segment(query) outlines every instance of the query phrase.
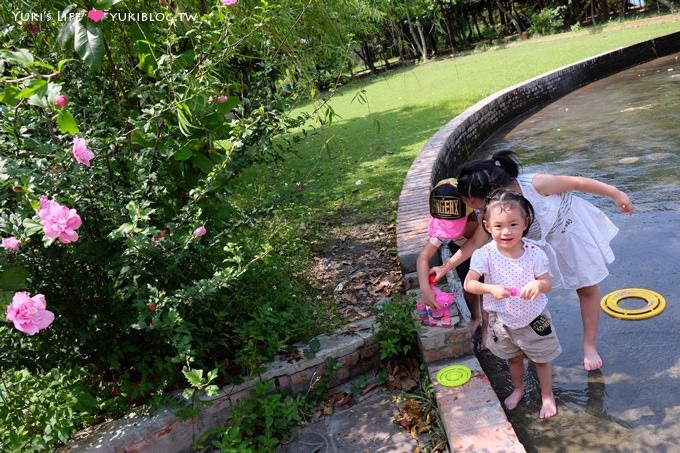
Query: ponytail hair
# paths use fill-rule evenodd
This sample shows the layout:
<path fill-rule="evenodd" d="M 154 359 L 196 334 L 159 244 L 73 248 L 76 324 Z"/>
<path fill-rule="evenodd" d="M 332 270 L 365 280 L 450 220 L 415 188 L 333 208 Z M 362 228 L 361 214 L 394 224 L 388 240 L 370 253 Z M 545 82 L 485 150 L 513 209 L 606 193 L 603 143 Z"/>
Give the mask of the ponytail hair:
<path fill-rule="evenodd" d="M 495 189 L 507 187 L 518 177 L 520 166 L 513 151 L 507 150 L 494 152 L 490 158 L 471 161 L 465 163 L 460 167 L 459 174 L 457 179 L 458 183 L 457 187 L 460 194 L 464 197 L 484 200 L 490 192 Z"/>

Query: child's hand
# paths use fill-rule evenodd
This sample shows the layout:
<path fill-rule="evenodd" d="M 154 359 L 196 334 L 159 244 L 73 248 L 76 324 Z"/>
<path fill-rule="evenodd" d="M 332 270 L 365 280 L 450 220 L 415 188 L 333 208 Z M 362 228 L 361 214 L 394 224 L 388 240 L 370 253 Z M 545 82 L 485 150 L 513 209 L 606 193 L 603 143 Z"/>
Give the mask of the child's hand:
<path fill-rule="evenodd" d="M 511 294 L 509 289 L 511 289 L 501 285 L 488 285 L 490 286 L 490 290 L 489 292 L 494 298 L 499 299 L 510 297 Z"/>
<path fill-rule="evenodd" d="M 541 293 L 540 290 L 540 282 L 537 280 L 533 280 L 522 287 L 519 292 L 519 297 L 523 299 L 534 300 L 539 297 Z"/>
<path fill-rule="evenodd" d="M 613 198 L 614 202 L 619 209 L 621 213 L 633 213 L 635 209 L 633 204 L 628 195 L 624 192 L 619 190 L 617 194 Z"/>
<path fill-rule="evenodd" d="M 435 266 L 430 269 L 430 277 L 431 279 L 434 274 L 435 282 L 440 280 L 441 279 L 446 276 L 447 271 L 446 267 L 442 265 L 443 266 Z"/>
<path fill-rule="evenodd" d="M 425 305 L 429 307 L 433 310 L 438 310 L 439 308 L 434 299 L 435 297 L 434 292 L 430 286 L 426 288 L 420 288 L 421 300 Z"/>

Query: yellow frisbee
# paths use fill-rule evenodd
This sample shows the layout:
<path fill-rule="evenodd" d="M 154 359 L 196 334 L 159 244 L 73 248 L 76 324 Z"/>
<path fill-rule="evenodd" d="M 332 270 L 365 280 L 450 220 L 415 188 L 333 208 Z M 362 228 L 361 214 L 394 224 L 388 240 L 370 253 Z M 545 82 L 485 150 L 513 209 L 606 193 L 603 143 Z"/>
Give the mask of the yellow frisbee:
<path fill-rule="evenodd" d="M 600 304 L 603 311 L 614 318 L 625 320 L 644 320 L 659 315 L 666 308 L 666 302 L 664 297 L 658 293 L 650 290 L 638 288 L 627 288 L 610 292 L 603 297 Z M 628 299 L 638 299 L 647 302 L 644 307 L 636 309 L 627 309 L 620 306 L 621 302 Z"/>

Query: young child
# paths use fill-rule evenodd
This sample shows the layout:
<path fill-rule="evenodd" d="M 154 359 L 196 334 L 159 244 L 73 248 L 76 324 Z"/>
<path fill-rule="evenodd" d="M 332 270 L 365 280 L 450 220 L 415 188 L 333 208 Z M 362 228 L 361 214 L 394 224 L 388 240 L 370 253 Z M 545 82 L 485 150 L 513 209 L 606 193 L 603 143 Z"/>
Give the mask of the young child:
<path fill-rule="evenodd" d="M 488 312 L 488 347 L 494 355 L 507 360 L 514 391 L 503 401 L 508 411 L 516 408 L 524 394 L 524 357 L 534 363 L 541 390 L 542 403 L 539 418 L 549 418 L 558 413 L 552 390 L 552 377 L 551 362 L 560 354 L 562 350 L 555 332 L 551 325 L 545 293 L 551 290 L 552 284 L 548 271 L 548 257 L 539 247 L 523 240 L 534 217 L 532 207 L 526 199 L 517 193 L 500 189 L 491 193 L 486 200 L 483 216 L 483 226 L 491 235 L 492 241 L 473 253 L 470 268 L 464 286 L 471 293 L 483 295 L 484 310 Z M 479 281 L 483 275 L 484 283 Z"/>
<path fill-rule="evenodd" d="M 428 224 L 428 241 L 420 252 L 416 262 L 419 285 L 421 293 L 421 300 L 432 309 L 437 309 L 435 302 L 435 296 L 429 282 L 430 272 L 429 264 L 431 259 L 446 241 L 450 241 L 447 245 L 452 254 L 473 234 L 477 227 L 478 223 L 475 211 L 464 204 L 456 188 L 457 180 L 450 178 L 438 182 L 431 191 L 429 199 L 430 213 Z M 469 326 L 472 335 L 481 324 L 481 304 L 479 296 L 464 292 L 464 297 L 471 315 Z M 457 266 L 456 270 L 461 282 L 465 279 L 469 266 L 469 258 Z"/>
<path fill-rule="evenodd" d="M 512 151 L 500 151 L 493 154 L 491 158 L 468 162 L 461 166 L 458 182 L 458 188 L 466 204 L 474 208 L 481 207 L 486 196 L 495 188 L 507 188 L 523 195 L 532 205 L 536 214 L 536 220 L 526 237 L 535 240 L 548 256 L 554 286 L 575 289 L 579 298 L 583 330 L 584 367 L 588 372 L 602 367 L 602 361 L 596 347 L 600 307 L 600 295 L 598 285 L 608 274 L 607 265 L 615 259 L 609 243 L 618 232 L 617 228 L 603 212 L 587 201 L 572 194 L 572 190 L 610 197 L 622 213 L 631 213 L 635 210 L 628 195 L 615 187 L 590 178 L 544 174 L 519 174 L 519 165 Z M 433 269 L 438 277 L 464 260 L 487 240 L 488 234 L 479 227 L 471 239 L 443 266 Z"/>

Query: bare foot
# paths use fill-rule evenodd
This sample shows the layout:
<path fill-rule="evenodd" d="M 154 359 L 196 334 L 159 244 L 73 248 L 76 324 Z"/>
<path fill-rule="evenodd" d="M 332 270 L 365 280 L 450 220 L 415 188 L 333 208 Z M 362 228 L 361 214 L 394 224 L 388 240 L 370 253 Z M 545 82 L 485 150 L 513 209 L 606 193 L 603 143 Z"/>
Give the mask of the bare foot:
<path fill-rule="evenodd" d="M 602 368 L 603 362 L 597 351 L 594 347 L 584 347 L 584 367 L 586 371 L 592 371 Z"/>
<path fill-rule="evenodd" d="M 551 396 L 542 396 L 542 406 L 539 414 L 541 419 L 549 418 L 557 414 L 557 410 L 556 403 L 552 394 Z"/>
<path fill-rule="evenodd" d="M 504 401 L 505 408 L 509 410 L 512 410 L 516 408 L 523 397 L 523 389 L 515 389 Z"/>

